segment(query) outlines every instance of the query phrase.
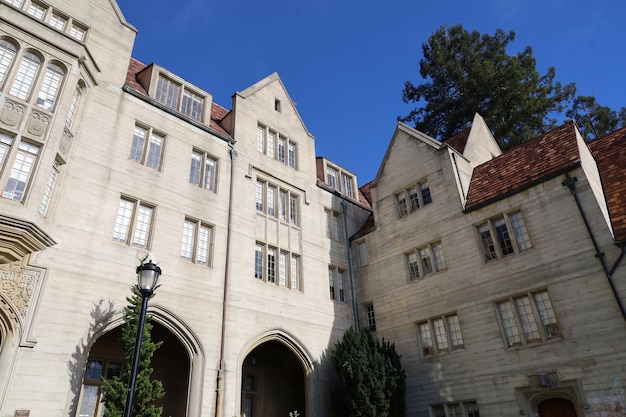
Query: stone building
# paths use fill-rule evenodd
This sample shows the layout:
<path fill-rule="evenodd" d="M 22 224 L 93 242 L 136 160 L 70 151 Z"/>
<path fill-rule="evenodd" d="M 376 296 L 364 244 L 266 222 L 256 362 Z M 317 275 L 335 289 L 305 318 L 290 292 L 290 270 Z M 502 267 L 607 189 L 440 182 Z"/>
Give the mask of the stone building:
<path fill-rule="evenodd" d="M 135 280 L 134 268 L 147 252 L 163 271 L 162 282 L 149 306 L 155 339 L 164 341 L 154 358 L 155 376 L 165 383 L 164 416 L 286 416 L 297 410 L 301 416 L 332 416 L 328 389 L 335 376 L 325 352 L 351 326 L 368 327 L 397 346 L 407 374 L 407 416 L 542 415 L 605 416 L 626 406 L 620 380 L 625 378 L 624 269 L 621 265 L 626 237 L 625 129 L 587 145 L 571 122 L 503 156 L 479 115 L 470 129 L 442 143 L 399 123 L 375 180 L 360 188 L 353 172 L 315 153 L 315 142 L 277 73 L 233 95 L 229 109 L 214 102 L 210 92 L 155 64 L 146 65 L 130 57 L 136 31 L 124 18 L 115 0 L 56 1 L 0 0 L 0 344 L 0 416 L 101 416 L 101 380 L 120 373 L 122 310 Z"/>

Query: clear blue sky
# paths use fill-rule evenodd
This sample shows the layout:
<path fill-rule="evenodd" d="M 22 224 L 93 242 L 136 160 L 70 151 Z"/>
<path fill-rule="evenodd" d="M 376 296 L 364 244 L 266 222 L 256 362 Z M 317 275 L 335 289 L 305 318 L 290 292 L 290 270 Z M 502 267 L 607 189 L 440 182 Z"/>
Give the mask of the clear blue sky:
<path fill-rule="evenodd" d="M 203 0 L 153 1 L 117 0 L 126 18 L 138 31 L 133 56 L 146 64 L 157 63 L 213 95 L 215 102 L 230 109 L 232 93 L 243 90 L 273 72 L 279 74 L 310 132 L 315 136 L 317 153 L 354 172 L 361 186 L 374 178 L 395 127 L 397 116 L 407 114 L 415 105 L 402 103 L 401 95 L 405 80 L 420 85 L 419 61 L 422 57 L 422 43 L 441 25 L 463 24 L 466 29 L 493 34 L 497 28 L 516 31 L 516 38 L 507 51 L 512 54 L 530 45 L 537 60 L 537 68 L 542 75 L 549 66 L 556 67 L 556 79 L 563 83 L 576 82 L 579 95 L 594 95 L 600 104 L 616 109 L 626 105 L 626 34 L 625 30 L 626 0 L 583 1 L 579 0 L 440 0 L 436 1 L 402 0 L 377 1 L 367 0 L 235 0 L 223 1 Z"/>

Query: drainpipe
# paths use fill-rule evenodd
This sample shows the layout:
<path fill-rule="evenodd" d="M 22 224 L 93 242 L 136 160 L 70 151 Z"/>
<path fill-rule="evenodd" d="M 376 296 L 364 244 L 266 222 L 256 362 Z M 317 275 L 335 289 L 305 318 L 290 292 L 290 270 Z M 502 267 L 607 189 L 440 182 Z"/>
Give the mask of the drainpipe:
<path fill-rule="evenodd" d="M 229 144 L 230 166 L 230 177 L 229 194 L 228 198 L 229 202 L 227 220 L 228 224 L 227 228 L 226 243 L 225 265 L 222 308 L 220 345 L 220 354 L 216 379 L 216 390 L 215 417 L 220 417 L 222 413 L 221 408 L 224 371 L 225 334 L 226 328 L 227 302 L 229 271 L 230 256 L 231 236 L 233 200 L 234 176 L 234 162 L 238 152 L 233 148 L 233 144 Z"/>
<path fill-rule="evenodd" d="M 596 240 L 577 194 L 575 186 L 577 179 L 576 177 L 571 177 L 566 172 L 566 178 L 561 184 L 568 187 L 576 203 L 578 210 L 581 215 L 588 233 L 591 239 L 596 252 L 596 258 L 598 258 L 601 264 L 618 305 L 625 322 L 626 320 L 626 311 L 618 293 L 617 289 L 613 280 L 613 274 L 624 256 L 625 249 L 623 244 L 621 244 L 621 253 L 618 259 L 612 268 L 610 270 L 606 260 L 605 253 L 601 252 L 598 244 Z"/>
<path fill-rule="evenodd" d="M 354 281 L 354 275 L 352 262 L 351 255 L 351 243 L 349 239 L 348 233 L 347 214 L 347 204 L 344 197 L 342 197 L 341 204 L 343 216 L 344 224 L 344 236 L 347 254 L 348 267 L 350 283 L 352 304 L 353 316 L 353 323 L 355 332 L 359 332 L 359 322 L 357 313 L 356 302 L 356 297 Z"/>

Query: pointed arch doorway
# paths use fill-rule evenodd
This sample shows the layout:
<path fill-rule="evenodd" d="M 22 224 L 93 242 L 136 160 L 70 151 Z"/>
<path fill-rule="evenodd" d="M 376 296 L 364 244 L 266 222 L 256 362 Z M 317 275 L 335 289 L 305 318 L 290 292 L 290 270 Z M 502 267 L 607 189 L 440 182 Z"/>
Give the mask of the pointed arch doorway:
<path fill-rule="evenodd" d="M 186 416 L 188 399 L 190 368 L 190 359 L 184 347 L 175 335 L 158 322 L 152 321 L 153 326 L 152 333 L 152 341 L 163 341 L 162 345 L 155 353 L 152 360 L 153 377 L 162 381 L 167 394 L 161 401 L 164 416 Z M 121 339 L 122 334 L 121 327 L 117 327 L 100 336 L 90 350 L 83 382 L 77 416 L 82 417 L 93 417 L 102 415 L 102 379 L 111 379 L 115 376 L 120 374 L 124 356 L 123 347 Z"/>
<path fill-rule="evenodd" d="M 306 375 L 302 363 L 294 351 L 278 340 L 271 340 L 263 343 L 254 348 L 245 358 L 242 368 L 242 381 L 241 414 L 246 417 L 258 417 L 289 416 L 290 412 L 297 411 L 300 417 L 306 417 Z"/>
<path fill-rule="evenodd" d="M 537 410 L 540 417 L 577 417 L 577 416 L 574 404 L 570 401 L 564 398 L 550 398 L 540 402 L 537 407 Z"/>

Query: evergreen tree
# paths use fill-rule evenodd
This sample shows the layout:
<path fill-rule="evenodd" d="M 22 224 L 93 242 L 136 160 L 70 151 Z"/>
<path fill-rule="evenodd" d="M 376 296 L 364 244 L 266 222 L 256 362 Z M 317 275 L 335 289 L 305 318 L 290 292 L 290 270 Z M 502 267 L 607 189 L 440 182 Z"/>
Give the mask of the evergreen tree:
<path fill-rule="evenodd" d="M 574 101 L 572 107 L 566 112 L 566 116 L 576 121 L 583 136 L 587 139 L 598 138 L 614 131 L 619 128 L 626 126 L 626 107 L 622 107 L 618 112 L 606 106 L 602 106 L 597 103 L 595 97 L 591 96 L 578 96 Z"/>
<path fill-rule="evenodd" d="M 124 323 L 122 327 L 122 339 L 124 351 L 124 363 L 121 375 L 114 378 L 112 382 L 104 381 L 104 387 L 105 392 L 103 398 L 105 405 L 105 417 L 122 417 L 128 392 L 129 374 L 133 357 L 137 333 L 138 323 L 142 301 L 138 287 L 132 286 L 133 296 L 126 299 L 129 305 L 125 307 L 123 315 Z M 135 417 L 161 417 L 163 407 L 155 405 L 155 401 L 164 397 L 165 393 L 162 382 L 151 378 L 153 371 L 151 363 L 154 352 L 161 346 L 162 342 L 153 342 L 151 336 L 152 325 L 150 321 L 150 316 L 147 315 L 143 333 L 138 374 L 136 382 L 134 403 L 131 415 Z"/>
<path fill-rule="evenodd" d="M 556 112 L 562 112 L 574 96 L 576 89 L 574 82 L 563 86 L 555 80 L 555 69 L 551 66 L 543 76 L 536 69 L 536 61 L 529 46 L 515 55 L 509 55 L 505 49 L 515 39 L 515 33 L 498 29 L 493 36 L 475 31 L 469 32 L 459 24 L 451 27 L 442 26 L 429 37 L 428 41 L 423 44 L 423 57 L 420 61 L 420 75 L 428 81 L 416 86 L 410 81 L 405 82 L 402 99 L 407 103 L 415 102 L 422 105 L 398 120 L 413 124 L 417 129 L 439 139 L 445 139 L 463 130 L 477 112 L 483 117 L 502 149 L 507 150 L 552 128 L 557 122 L 550 117 Z"/>
<path fill-rule="evenodd" d="M 365 329 L 359 332 L 349 329 L 344 335 L 342 340 L 336 343 L 331 349 L 329 355 L 332 363 L 339 377 L 339 381 L 332 390 L 332 394 L 337 414 L 346 417 L 403 417 L 405 413 L 405 374 L 400 363 L 400 359 L 395 350 L 395 345 L 383 340 L 382 345 L 369 330 Z"/>

